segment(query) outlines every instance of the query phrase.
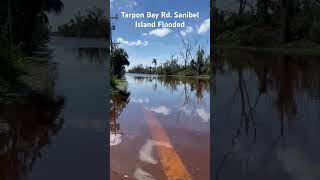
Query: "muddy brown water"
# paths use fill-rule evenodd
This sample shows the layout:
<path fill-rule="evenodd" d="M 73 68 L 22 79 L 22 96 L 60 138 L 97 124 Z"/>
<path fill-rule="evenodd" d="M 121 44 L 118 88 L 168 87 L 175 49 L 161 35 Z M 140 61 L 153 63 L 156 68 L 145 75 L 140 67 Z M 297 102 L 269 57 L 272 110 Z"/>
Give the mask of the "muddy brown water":
<path fill-rule="evenodd" d="M 177 179 L 209 179 L 210 171 L 210 91 L 210 83 L 208 79 L 164 77 L 135 74 L 127 74 L 125 78 L 128 84 L 127 93 L 124 99 L 113 95 L 112 111 L 111 126 L 115 126 L 110 130 L 111 151 L 110 155 L 111 179 L 115 180 L 120 179 L 169 179 L 174 177 Z M 170 158 L 175 161 L 169 161 Z"/>

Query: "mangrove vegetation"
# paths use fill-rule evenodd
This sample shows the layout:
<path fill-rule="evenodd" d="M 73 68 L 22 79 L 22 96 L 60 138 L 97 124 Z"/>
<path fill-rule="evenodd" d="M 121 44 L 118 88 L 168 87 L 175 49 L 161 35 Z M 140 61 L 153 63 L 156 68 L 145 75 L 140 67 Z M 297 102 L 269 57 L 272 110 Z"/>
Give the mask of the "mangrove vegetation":
<path fill-rule="evenodd" d="M 320 39 L 320 5 L 319 1 L 309 0 L 241 0 L 236 3 L 235 9 L 219 8 L 216 5 L 216 1 L 213 0 L 211 6 L 212 13 L 210 18 L 214 20 L 212 26 L 211 31 L 214 36 L 211 36 L 211 41 L 220 46 L 247 47 L 251 47 L 286 48 L 290 47 L 303 48 L 308 48 L 319 47 Z"/>
<path fill-rule="evenodd" d="M 107 35 L 108 30 L 107 19 L 105 15 L 105 11 L 101 8 L 93 7 L 95 8 L 90 9 L 86 9 L 84 13 L 81 13 L 79 10 L 77 14 L 74 15 L 74 16 L 68 23 L 58 26 L 57 31 L 52 33 L 54 35 L 62 36 L 75 37 L 96 38 L 105 38 Z"/>

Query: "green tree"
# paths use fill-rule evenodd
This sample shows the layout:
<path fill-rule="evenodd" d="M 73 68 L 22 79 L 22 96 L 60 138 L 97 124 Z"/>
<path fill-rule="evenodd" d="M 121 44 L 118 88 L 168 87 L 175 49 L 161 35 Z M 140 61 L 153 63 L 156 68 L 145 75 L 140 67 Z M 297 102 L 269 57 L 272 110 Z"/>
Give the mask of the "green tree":
<path fill-rule="evenodd" d="M 193 58 L 190 63 L 191 68 L 194 70 L 196 70 L 196 64 Z"/>
<path fill-rule="evenodd" d="M 152 62 L 154 65 L 156 70 L 157 63 L 157 60 L 155 59 L 153 59 Z"/>
<path fill-rule="evenodd" d="M 129 58 L 127 52 L 122 48 L 117 48 L 113 50 L 111 58 L 112 58 L 111 66 L 112 68 L 112 74 L 119 78 L 121 78 L 125 72 L 125 66 L 130 65 L 130 63 L 128 59 Z"/>
<path fill-rule="evenodd" d="M 202 67 L 203 69 L 205 59 L 204 58 L 204 52 L 203 47 L 202 49 L 199 45 L 199 49 L 198 49 L 196 57 L 197 59 L 198 74 L 201 75 L 202 73 Z"/>
<path fill-rule="evenodd" d="M 64 36 L 88 37 L 105 37 L 108 33 L 108 21 L 106 17 L 105 16 L 104 10 L 100 8 L 95 7 L 92 9 L 87 9 L 83 15 L 79 10 L 77 14 L 75 14 L 73 19 L 71 19 L 68 23 L 61 25 L 57 28 L 57 33 Z"/>
<path fill-rule="evenodd" d="M 20 0 L 9 0 L 11 1 L 2 2 L 3 7 L 8 7 L 1 12 L 0 15 L 1 16 L 5 17 L 5 21 L 1 22 L 0 23 L 11 24 L 11 26 L 6 33 L 8 35 L 12 34 L 12 38 L 13 44 L 22 46 L 26 48 L 33 48 L 39 45 L 44 42 L 48 39 L 49 31 L 49 27 L 47 13 L 54 13 L 58 14 L 62 12 L 63 8 L 63 4 L 61 0 L 34 0 L 30 1 Z"/>

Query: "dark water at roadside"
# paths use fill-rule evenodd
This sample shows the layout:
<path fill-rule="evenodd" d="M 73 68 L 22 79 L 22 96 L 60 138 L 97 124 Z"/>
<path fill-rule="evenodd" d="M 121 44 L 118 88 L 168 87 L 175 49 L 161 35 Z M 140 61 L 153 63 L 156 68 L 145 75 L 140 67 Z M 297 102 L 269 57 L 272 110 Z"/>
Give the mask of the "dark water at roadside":
<path fill-rule="evenodd" d="M 105 77 L 107 73 L 104 62 L 107 54 L 105 42 L 98 40 L 53 37 L 48 45 L 48 50 L 38 53 L 28 66 L 28 75 L 22 78 L 24 83 L 22 87 L 16 88 L 0 95 L 0 179 L 33 180 L 40 180 L 101 179 L 107 179 L 106 167 L 108 154 L 106 152 L 106 137 L 105 133 L 107 112 L 106 107 L 106 96 L 107 90 Z"/>
<path fill-rule="evenodd" d="M 215 55 L 215 74 L 213 78 L 213 123 L 212 128 L 214 146 L 212 154 L 214 158 L 212 175 L 217 180 L 227 180 L 231 179 L 244 180 L 265 180 L 269 179 L 280 180 L 299 180 L 303 179 L 314 180 L 320 179 L 320 141 L 320 61 L 320 57 L 283 55 L 260 53 L 219 50 Z"/>

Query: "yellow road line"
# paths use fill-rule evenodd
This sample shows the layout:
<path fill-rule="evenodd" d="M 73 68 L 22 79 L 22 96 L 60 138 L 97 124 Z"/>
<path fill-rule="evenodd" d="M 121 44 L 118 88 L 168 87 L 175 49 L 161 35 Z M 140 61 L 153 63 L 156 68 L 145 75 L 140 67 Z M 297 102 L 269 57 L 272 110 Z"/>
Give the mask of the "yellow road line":
<path fill-rule="evenodd" d="M 149 127 L 151 135 L 154 141 L 155 140 L 170 145 L 170 147 L 164 146 L 156 146 L 157 151 L 160 159 L 160 161 L 164 170 L 168 180 L 192 180 L 191 176 L 187 169 L 185 167 L 179 155 L 173 147 L 168 136 L 167 136 L 165 131 L 161 126 L 161 125 L 154 115 L 151 111 L 145 110 L 144 112 L 144 116 L 147 123 Z"/>

